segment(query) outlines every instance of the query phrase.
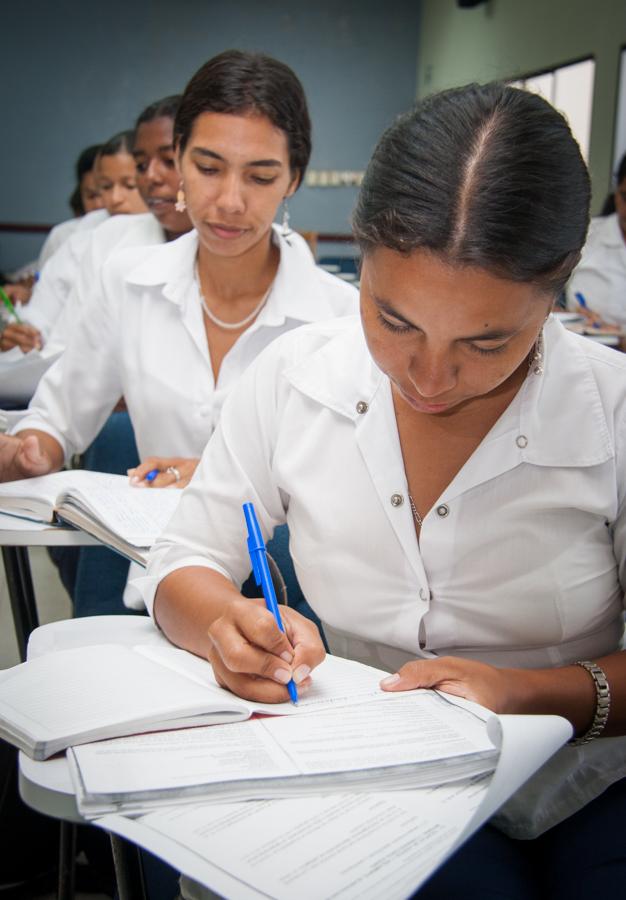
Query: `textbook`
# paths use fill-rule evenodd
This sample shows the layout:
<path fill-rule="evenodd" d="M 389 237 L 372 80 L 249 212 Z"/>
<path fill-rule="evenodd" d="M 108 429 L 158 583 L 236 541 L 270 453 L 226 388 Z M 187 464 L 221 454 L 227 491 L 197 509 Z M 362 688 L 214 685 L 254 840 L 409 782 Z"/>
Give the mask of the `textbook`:
<path fill-rule="evenodd" d="M 144 489 L 131 486 L 126 476 L 79 470 L 71 470 L 0 484 L 0 512 L 24 519 L 48 523 L 66 522 L 86 532 L 141 565 L 145 564 L 148 550 L 170 519 L 179 501 L 181 492 L 173 489 Z"/>
<path fill-rule="evenodd" d="M 230 708 L 231 723 L 147 733 L 73 746 L 67 751 L 79 812 L 88 819 L 115 811 L 136 815 L 151 809 L 184 802 L 267 799 L 337 791 L 390 790 L 449 782 L 494 770 L 498 752 L 485 721 L 492 713 L 439 693 L 425 690 L 394 694 L 380 690 L 379 683 L 385 672 L 331 655 L 314 671 L 312 687 L 295 703 L 265 704 L 246 702 L 221 689 L 223 723 Z M 169 650 L 170 661 L 186 666 L 184 651 Z M 164 661 L 161 649 L 149 648 L 151 659 Z M 197 666 L 211 668 L 205 661 L 195 660 Z"/>
<path fill-rule="evenodd" d="M 381 692 L 378 682 L 386 673 L 340 657 L 329 657 L 315 670 L 312 688 L 296 703 L 263 704 L 245 701 L 217 685 L 209 662 L 172 646 L 102 644 L 51 652 L 0 672 L 0 736 L 35 759 L 44 759 L 71 746 L 70 763 L 78 767 L 86 807 L 91 807 L 86 795 L 93 795 L 95 809 L 119 807 L 118 801 L 125 793 L 131 801 L 176 798 L 201 794 L 248 796 L 272 788 L 272 796 L 294 789 L 295 776 L 308 775 L 311 784 L 336 783 L 340 771 L 351 784 L 382 777 L 387 784 L 459 778 L 493 769 L 496 752 L 482 718 L 428 690 L 403 695 Z M 127 745 L 103 739 L 132 734 Z M 96 751 L 96 756 L 79 754 L 82 745 Z M 299 786 L 309 788 L 302 776 Z M 289 722 L 302 724 L 290 730 Z"/>

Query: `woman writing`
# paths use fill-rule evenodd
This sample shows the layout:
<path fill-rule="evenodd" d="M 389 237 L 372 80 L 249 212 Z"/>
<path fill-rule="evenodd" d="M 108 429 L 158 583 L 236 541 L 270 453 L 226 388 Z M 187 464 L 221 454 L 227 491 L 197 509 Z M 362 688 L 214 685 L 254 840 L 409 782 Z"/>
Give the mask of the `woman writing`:
<path fill-rule="evenodd" d="M 266 535 L 285 520 L 289 524 L 292 555 L 304 595 L 322 620 L 331 650 L 389 670 L 382 689 L 440 688 L 505 713 L 556 713 L 569 719 L 581 744 L 564 748 L 500 816 L 500 829 L 488 825 L 420 891 L 420 897 L 543 897 L 616 896 L 626 878 L 622 825 L 626 809 L 626 661 L 621 645 L 624 628 L 626 362 L 618 354 L 566 332 L 549 313 L 579 257 L 588 221 L 589 181 L 580 153 L 563 118 L 539 97 L 504 86 L 469 86 L 427 99 L 383 136 L 366 173 L 353 225 L 362 249 L 361 318 L 314 325 L 277 341 L 245 374 L 225 405 L 220 424 L 168 530 L 153 549 L 144 596 L 160 627 L 176 643 L 210 660 L 221 683 L 246 698 L 280 701 L 291 677 L 304 691 L 324 653 L 316 627 L 286 608 L 284 636 L 263 607 L 241 598 L 237 588 L 247 571 L 241 503 L 252 500 Z"/>

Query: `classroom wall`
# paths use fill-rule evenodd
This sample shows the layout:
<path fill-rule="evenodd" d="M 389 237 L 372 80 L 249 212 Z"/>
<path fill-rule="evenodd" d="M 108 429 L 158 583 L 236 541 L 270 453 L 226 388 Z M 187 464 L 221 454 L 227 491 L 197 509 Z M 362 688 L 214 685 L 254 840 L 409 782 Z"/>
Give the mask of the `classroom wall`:
<path fill-rule="evenodd" d="M 489 0 L 478 7 L 467 9 L 459 8 L 454 0 L 422 0 L 417 72 L 418 98 L 444 88 L 469 82 L 509 78 L 550 68 L 592 55 L 596 62 L 591 142 L 589 162 L 593 186 L 593 211 L 597 212 L 610 188 L 616 112 L 620 48 L 626 43 L 626 2 L 619 0 Z"/>
<path fill-rule="evenodd" d="M 380 133 L 414 98 L 420 3 L 415 0 L 396 0 L 390 9 L 376 0 L 319 0 L 314 4 L 243 0 L 229 4 L 212 0 L 182 0 L 176 4 L 160 0 L 107 0 L 106 4 L 66 0 L 27 2 L 4 4 L 2 30 L 4 78 L 0 79 L 4 166 L 0 221 L 54 223 L 70 216 L 67 200 L 73 186 L 72 165 L 81 148 L 130 126 L 143 106 L 164 95 L 181 91 L 194 71 L 209 57 L 230 47 L 268 52 L 292 66 L 303 81 L 310 103 L 314 129 L 313 167 L 319 169 L 362 170 Z M 291 206 L 293 227 L 309 230 L 345 233 L 356 192 L 354 188 L 302 188 Z M 0 269 L 8 270 L 35 256 L 43 239 L 0 234 Z"/>

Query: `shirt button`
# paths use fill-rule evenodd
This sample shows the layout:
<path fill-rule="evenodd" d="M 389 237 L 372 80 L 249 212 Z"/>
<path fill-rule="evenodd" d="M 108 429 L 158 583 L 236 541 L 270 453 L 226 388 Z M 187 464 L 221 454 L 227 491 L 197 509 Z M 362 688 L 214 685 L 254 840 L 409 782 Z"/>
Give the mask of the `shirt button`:
<path fill-rule="evenodd" d="M 404 498 L 400 493 L 395 493 L 391 496 L 390 500 L 392 507 L 400 507 L 404 502 Z"/>
<path fill-rule="evenodd" d="M 437 507 L 436 512 L 439 517 L 444 518 L 448 516 L 449 512 L 449 508 L 446 504 L 442 504 Z"/>
<path fill-rule="evenodd" d="M 358 414 L 363 414 L 367 412 L 369 408 L 368 403 L 364 401 L 359 401 L 356 405 L 356 410 Z"/>
<path fill-rule="evenodd" d="M 519 435 L 516 439 L 516 445 L 520 448 L 522 449 L 528 446 L 528 438 L 524 435 Z"/>
<path fill-rule="evenodd" d="M 429 598 L 428 593 L 424 588 L 421 588 L 419 592 L 419 596 L 421 601 L 427 602 Z"/>

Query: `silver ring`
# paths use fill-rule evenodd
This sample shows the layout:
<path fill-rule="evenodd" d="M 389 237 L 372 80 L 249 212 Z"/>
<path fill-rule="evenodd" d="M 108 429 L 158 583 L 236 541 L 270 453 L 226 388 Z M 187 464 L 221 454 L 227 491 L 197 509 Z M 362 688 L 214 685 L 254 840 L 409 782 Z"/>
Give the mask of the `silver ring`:
<path fill-rule="evenodd" d="M 181 476 L 180 472 L 178 468 L 174 466 L 169 466 L 166 470 L 167 473 L 171 474 L 175 477 L 175 481 L 177 482 L 181 480 Z"/>

